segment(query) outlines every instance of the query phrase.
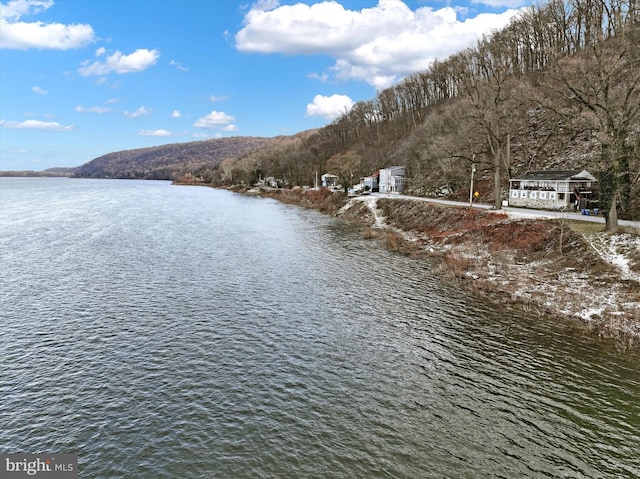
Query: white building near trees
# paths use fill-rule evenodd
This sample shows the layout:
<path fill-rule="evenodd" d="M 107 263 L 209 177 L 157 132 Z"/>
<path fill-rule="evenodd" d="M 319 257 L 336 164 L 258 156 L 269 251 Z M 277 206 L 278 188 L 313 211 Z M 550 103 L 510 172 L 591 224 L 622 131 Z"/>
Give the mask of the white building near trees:
<path fill-rule="evenodd" d="M 336 187 L 337 185 L 338 180 L 338 176 L 332 174 L 326 173 L 321 176 L 322 186 L 325 187 L 329 188 Z"/>
<path fill-rule="evenodd" d="M 574 208 L 583 209 L 591 208 L 594 203 L 594 187 L 597 181 L 595 177 L 585 170 L 551 170 L 547 171 L 532 171 L 520 176 L 510 179 L 509 200 L 509 206 L 553 210 L 558 210 Z"/>
<path fill-rule="evenodd" d="M 403 166 L 392 166 L 379 170 L 379 193 L 402 193 L 406 180 L 405 175 L 406 168 Z"/>

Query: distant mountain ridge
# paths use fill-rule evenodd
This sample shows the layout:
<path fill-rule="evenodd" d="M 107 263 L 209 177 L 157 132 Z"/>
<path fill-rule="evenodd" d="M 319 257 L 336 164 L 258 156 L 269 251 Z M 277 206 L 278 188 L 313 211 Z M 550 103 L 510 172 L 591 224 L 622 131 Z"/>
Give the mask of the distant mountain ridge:
<path fill-rule="evenodd" d="M 68 177 L 72 176 L 78 167 L 54 167 L 42 171 L 26 170 L 8 171 L 10 170 L 0 171 L 0 177 Z"/>
<path fill-rule="evenodd" d="M 77 177 L 100 178 L 145 179 L 155 179 L 172 180 L 183 176 L 190 171 L 205 168 L 214 168 L 226 159 L 235 159 L 256 151 L 274 141 L 274 139 L 259 137 L 240 137 L 233 137 L 164 145 L 138 149 L 118 151 L 106 154 L 88 162 L 75 169 L 73 176 Z"/>

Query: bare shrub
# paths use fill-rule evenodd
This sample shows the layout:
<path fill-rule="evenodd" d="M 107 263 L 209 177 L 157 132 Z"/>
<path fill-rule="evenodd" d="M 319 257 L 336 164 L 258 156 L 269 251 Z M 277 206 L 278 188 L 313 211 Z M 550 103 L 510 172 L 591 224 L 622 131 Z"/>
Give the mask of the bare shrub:
<path fill-rule="evenodd" d="M 468 272 L 474 271 L 474 263 L 471 258 L 459 254 L 455 252 L 449 252 L 444 255 L 442 263 L 438 270 L 438 272 L 457 278 L 462 278 L 466 277 Z"/>

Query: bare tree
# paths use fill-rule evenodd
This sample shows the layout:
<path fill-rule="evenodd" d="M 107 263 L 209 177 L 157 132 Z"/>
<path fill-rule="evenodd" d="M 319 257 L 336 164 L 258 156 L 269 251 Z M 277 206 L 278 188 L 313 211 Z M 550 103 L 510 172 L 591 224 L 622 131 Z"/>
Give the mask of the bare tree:
<path fill-rule="evenodd" d="M 339 177 L 341 183 L 345 191 L 346 192 L 353 182 L 354 178 L 358 173 L 362 158 L 355 150 L 348 150 L 334 155 L 326 162 L 326 169 Z"/>
<path fill-rule="evenodd" d="M 498 42 L 493 43 L 487 39 L 483 39 L 475 50 L 470 50 L 467 55 L 466 70 L 461 79 L 460 84 L 469 107 L 467 114 L 484 132 L 487 148 L 491 158 L 494 177 L 494 205 L 496 209 L 502 209 L 502 198 L 501 191 L 503 172 L 509 170 L 511 151 L 511 139 L 523 122 L 520 113 L 525 96 L 518 94 L 518 89 L 514 86 L 522 84 L 513 77 L 509 55 Z"/>
<path fill-rule="evenodd" d="M 560 62 L 554 70 L 547 85 L 568 102 L 581 108 L 580 117 L 586 126 L 591 129 L 602 150 L 602 160 L 600 169 L 601 207 L 607 211 L 607 231 L 615 231 L 618 227 L 618 203 L 626 209 L 632 184 L 638 173 L 638 133 L 634 128 L 640 120 L 640 50 L 637 46 L 640 42 L 640 29 L 634 25 L 630 25 L 614 37 L 594 43 L 579 54 Z"/>

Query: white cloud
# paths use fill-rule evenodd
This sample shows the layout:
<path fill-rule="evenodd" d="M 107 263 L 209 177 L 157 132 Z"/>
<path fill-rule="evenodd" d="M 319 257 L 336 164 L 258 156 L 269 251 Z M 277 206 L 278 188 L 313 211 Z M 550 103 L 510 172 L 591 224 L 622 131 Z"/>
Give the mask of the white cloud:
<path fill-rule="evenodd" d="M 32 86 L 32 91 L 38 94 L 43 95 L 45 95 L 49 92 L 45 90 L 38 86 L 34 86 L 33 88 Z"/>
<path fill-rule="evenodd" d="M 413 11 L 401 0 L 379 0 L 377 6 L 356 11 L 346 9 L 337 2 L 325 0 L 311 5 L 300 3 L 293 5 L 254 5 L 245 16 L 243 28 L 235 35 L 236 46 L 239 50 L 260 53 L 307 54 L 324 54 L 335 58 L 335 64 L 328 72 L 335 78 L 368 82 L 377 88 L 389 86 L 408 74 L 427 69 L 436 57 L 442 59 L 471 45 L 484 34 L 503 27 L 518 13 L 514 9 L 498 14 L 483 14 L 462 21 L 457 18 L 456 11 L 450 7 L 435 10 L 431 7 L 421 7 Z M 323 79 L 323 74 L 315 73 L 316 77 Z"/>
<path fill-rule="evenodd" d="M 239 128 L 234 124 L 230 124 L 226 126 L 221 130 L 228 132 L 232 132 L 239 131 Z"/>
<path fill-rule="evenodd" d="M 142 130 L 138 132 L 138 135 L 143 136 L 147 136 L 162 137 L 171 136 L 172 132 L 163 129 L 160 129 L 156 130 Z"/>
<path fill-rule="evenodd" d="M 220 129 L 231 126 L 233 121 L 235 121 L 235 118 L 223 112 L 219 112 L 214 110 L 209 114 L 196 120 L 193 126 L 200 128 L 215 129 L 220 128 Z"/>
<path fill-rule="evenodd" d="M 354 102 L 349 96 L 335 94 L 330 96 L 316 95 L 314 98 L 312 103 L 307 104 L 306 111 L 306 117 L 322 117 L 331 120 L 349 111 L 354 104 Z"/>
<path fill-rule="evenodd" d="M 98 75 L 105 75 L 109 73 L 113 73 L 122 74 L 143 71 L 155 64 L 161 54 L 156 50 L 138 49 L 128 55 L 123 55 L 121 51 L 117 51 L 111 55 L 107 56 L 104 62 L 97 61 L 92 63 L 85 61 L 78 70 L 79 74 L 83 76 Z"/>
<path fill-rule="evenodd" d="M 77 112 L 84 113 L 96 113 L 100 114 L 105 113 L 111 111 L 111 109 L 107 107 L 101 107 L 97 106 L 91 107 L 86 107 L 82 105 L 79 105 L 75 107 L 75 111 Z"/>
<path fill-rule="evenodd" d="M 329 80 L 329 76 L 326 72 L 324 73 L 320 73 L 312 72 L 307 75 L 308 79 L 309 78 L 318 80 L 322 82 L 326 82 Z"/>
<path fill-rule="evenodd" d="M 526 4 L 521 0 L 472 0 L 471 3 L 474 4 L 485 5 L 496 8 L 502 7 L 511 8 L 518 8 Z"/>
<path fill-rule="evenodd" d="M 128 118 L 133 119 L 146 115 L 150 112 L 149 111 L 146 107 L 142 106 L 132 112 L 126 111 L 124 112 L 124 116 Z"/>
<path fill-rule="evenodd" d="M 110 78 L 102 76 L 104 77 L 98 77 L 95 81 L 96 85 L 103 86 L 104 86 L 111 89 L 116 89 L 120 87 L 121 81 L 114 81 L 110 83 L 109 84 L 109 79 Z"/>
<path fill-rule="evenodd" d="M 175 60 L 171 60 L 169 64 L 170 66 L 174 66 L 178 69 L 185 72 L 189 71 L 189 68 L 183 66 L 179 63 L 174 61 Z"/>
<path fill-rule="evenodd" d="M 27 120 L 23 122 L 9 121 L 0 120 L 0 125 L 6 128 L 21 129 L 33 129 L 55 131 L 65 131 L 74 129 L 74 125 L 62 125 L 57 122 L 47 122 L 36 120 Z"/>
<path fill-rule="evenodd" d="M 255 4 L 251 7 L 253 8 L 261 10 L 270 10 L 279 6 L 279 0 L 259 0 L 255 2 Z"/>
<path fill-rule="evenodd" d="M 30 13 L 38 13 L 43 10 L 46 10 L 54 4 L 53 0 L 11 0 L 5 5 L 1 5 L 0 13 L 0 17 L 13 19 L 15 20 L 19 19 L 22 15 Z"/>
<path fill-rule="evenodd" d="M 95 56 L 98 57 L 104 55 L 106 53 L 106 49 L 103 47 L 99 47 L 95 52 Z"/>
<path fill-rule="evenodd" d="M 58 49 L 63 50 L 82 47 L 96 40 L 91 25 L 81 24 L 66 25 L 59 23 L 45 23 L 40 21 L 31 23 L 19 21 L 20 17 L 26 14 L 35 14 L 47 9 L 53 5 L 53 0 L 13 0 L 4 5 L 0 5 L 0 48 L 19 49 L 37 48 L 42 49 Z"/>
<path fill-rule="evenodd" d="M 214 103 L 224 101 L 229 99 L 231 97 L 229 96 L 223 96 L 211 95 L 210 97 L 210 101 Z"/>
<path fill-rule="evenodd" d="M 178 110 L 174 110 L 171 115 L 172 118 L 180 118 L 181 116 L 181 112 Z"/>

